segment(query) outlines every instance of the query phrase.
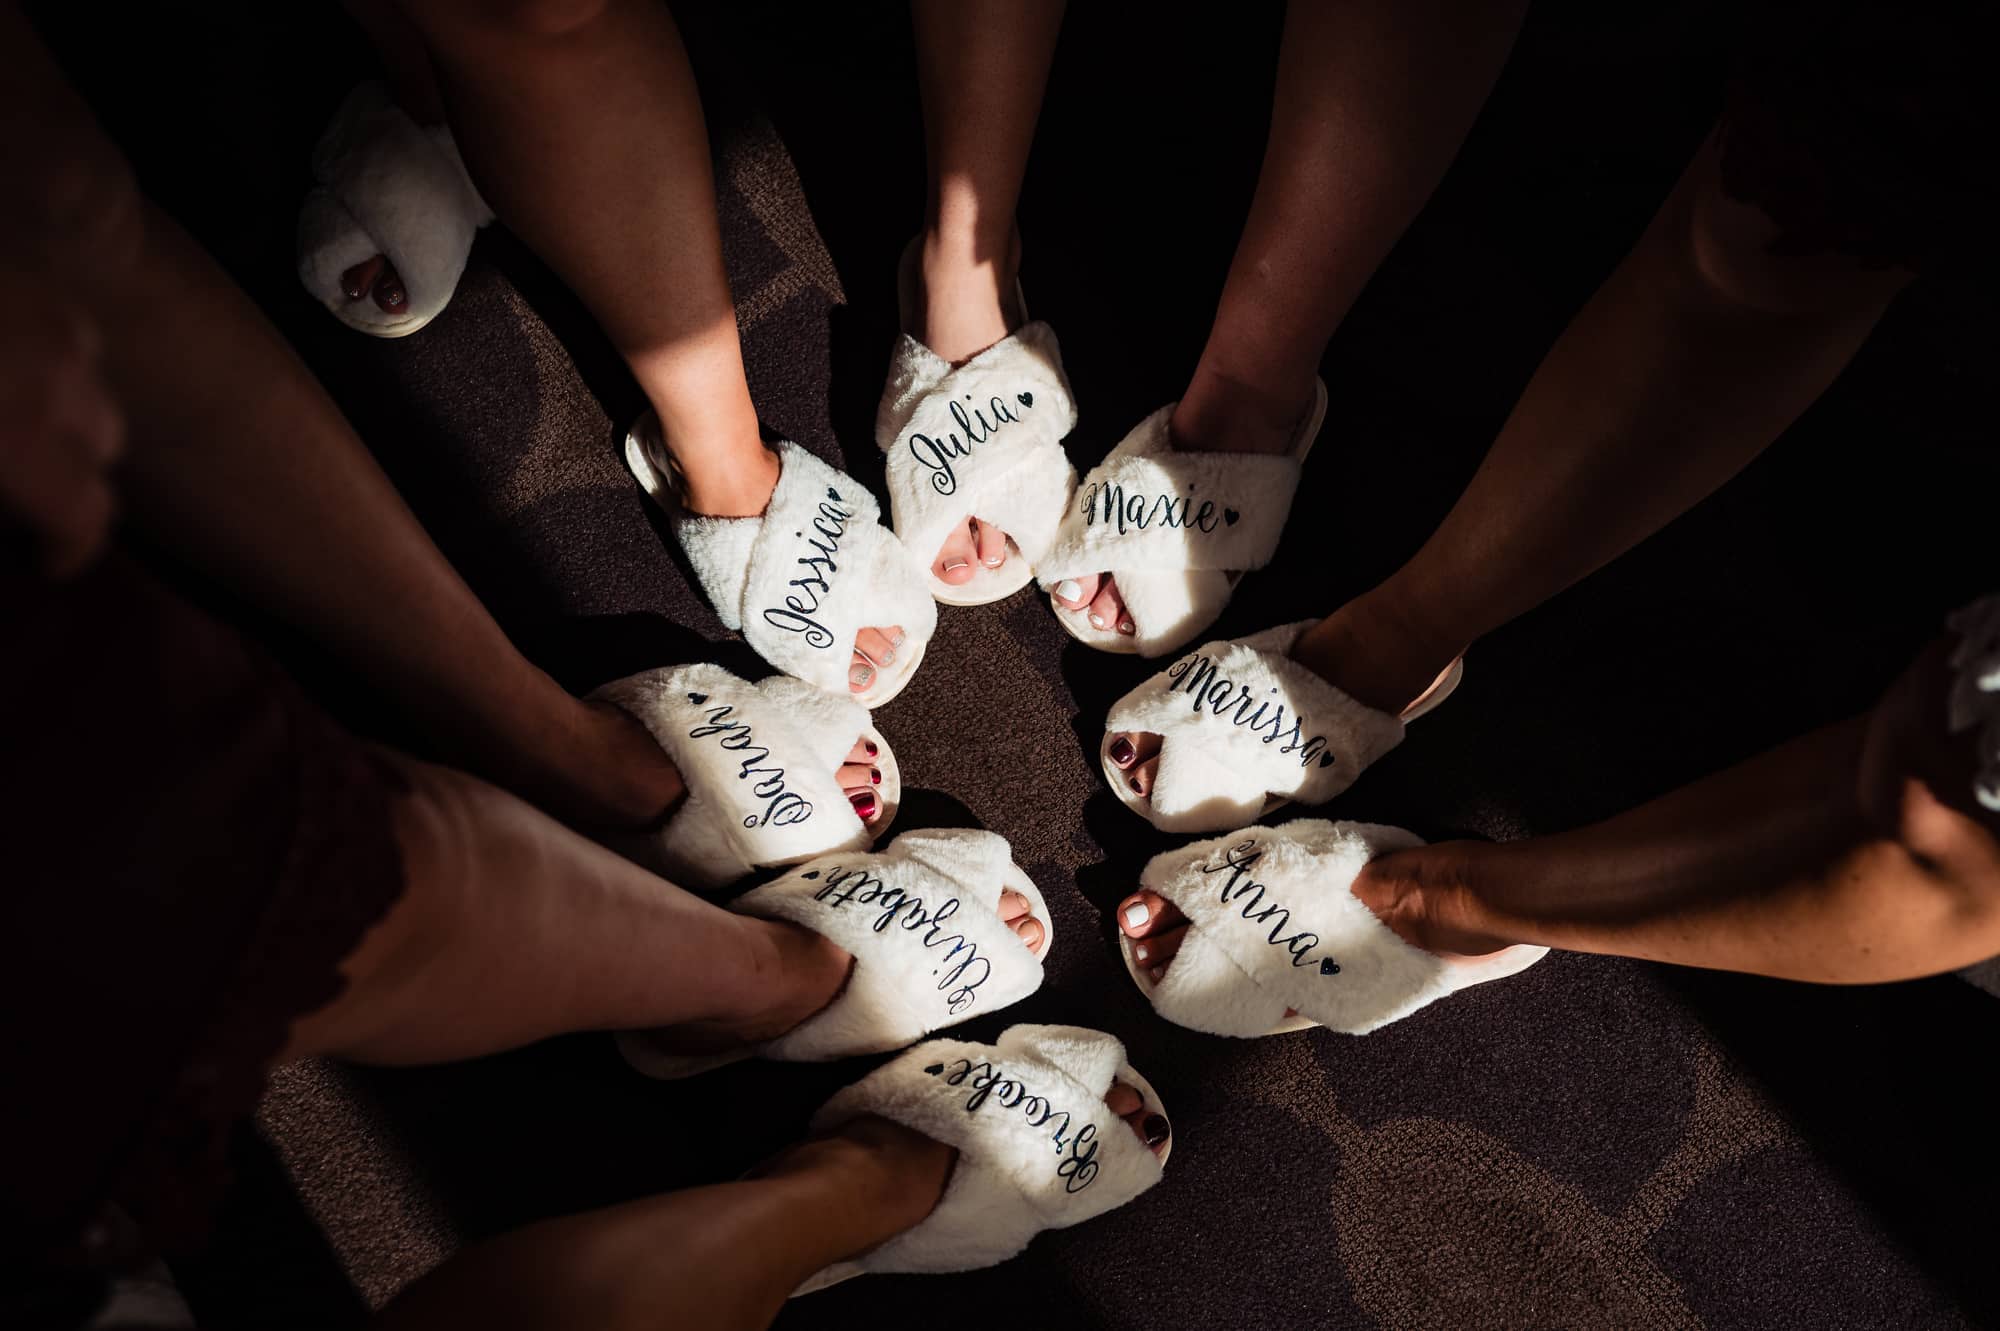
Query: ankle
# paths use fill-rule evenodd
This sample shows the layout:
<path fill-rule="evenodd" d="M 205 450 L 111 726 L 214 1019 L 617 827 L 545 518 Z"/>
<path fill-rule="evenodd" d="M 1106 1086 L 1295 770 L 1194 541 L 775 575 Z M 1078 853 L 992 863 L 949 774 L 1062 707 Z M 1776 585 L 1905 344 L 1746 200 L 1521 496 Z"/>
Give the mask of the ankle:
<path fill-rule="evenodd" d="M 1414 847 L 1380 856 L 1364 865 L 1354 882 L 1352 892 L 1385 925 L 1413 947 L 1451 959 L 1489 955 L 1519 940 L 1498 936 L 1482 918 L 1469 879 L 1464 855 L 1458 854 L 1454 842 Z"/>
<path fill-rule="evenodd" d="M 1210 452 L 1281 453 L 1289 449 L 1302 419 L 1312 408 L 1315 390 L 1311 374 L 1240 376 L 1211 366 L 1205 359 L 1193 375 L 1187 392 L 1175 406 L 1168 423 L 1170 441 L 1177 450 Z"/>
<path fill-rule="evenodd" d="M 591 787 L 590 821 L 605 828 L 638 829 L 658 823 L 687 792 L 680 774 L 653 736 L 630 713 L 605 701 L 580 701 L 579 737 L 570 750 L 583 781 Z"/>
<path fill-rule="evenodd" d="M 752 943 L 756 959 L 749 975 L 752 998 L 740 1023 L 744 1037 L 755 1040 L 777 1038 L 826 1008 L 844 987 L 853 964 L 852 956 L 824 936 L 787 921 L 745 920 L 756 928 Z"/>
<path fill-rule="evenodd" d="M 905 283 L 911 297 L 901 311 L 905 329 L 944 359 L 958 363 L 1001 340 L 1025 319 L 1017 298 L 1019 259 L 1019 237 L 996 238 L 927 229 L 915 249 Z"/>
<path fill-rule="evenodd" d="M 1416 613 L 1408 601 L 1386 590 L 1386 585 L 1351 601 L 1302 635 L 1291 651 L 1292 658 L 1363 704 L 1397 716 L 1417 700 L 1467 646 Z"/>
<path fill-rule="evenodd" d="M 796 1144 L 756 1172 L 761 1178 L 811 1174 L 826 1182 L 853 1223 L 846 1234 L 853 1246 L 843 1257 L 857 1256 L 921 1222 L 934 1210 L 942 1195 L 958 1156 L 956 1150 L 899 1123 L 873 1115 L 865 1115 L 841 1125 L 829 1135 Z"/>

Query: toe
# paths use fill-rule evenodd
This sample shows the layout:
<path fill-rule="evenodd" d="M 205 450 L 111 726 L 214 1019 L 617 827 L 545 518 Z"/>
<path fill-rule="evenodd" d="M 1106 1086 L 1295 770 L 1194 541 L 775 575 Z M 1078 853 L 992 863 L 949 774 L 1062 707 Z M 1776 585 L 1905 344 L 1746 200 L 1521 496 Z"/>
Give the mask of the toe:
<path fill-rule="evenodd" d="M 1102 630 L 1109 629 L 1117 623 L 1123 612 L 1110 578 L 1100 580 L 1099 587 L 1089 603 L 1087 617 L 1093 627 Z"/>
<path fill-rule="evenodd" d="M 1134 1088 L 1122 1082 L 1114 1081 L 1105 1097 L 1106 1103 L 1119 1118 L 1129 1118 L 1144 1108 L 1143 1096 Z"/>
<path fill-rule="evenodd" d="M 1051 591 L 1056 600 L 1073 610 L 1081 609 L 1090 603 L 1095 596 L 1101 579 L 1096 575 L 1089 575 L 1079 579 L 1066 579 L 1056 584 Z"/>
<path fill-rule="evenodd" d="M 1038 952 L 1046 936 L 1046 930 L 1040 921 L 1031 915 L 1026 915 L 1012 922 L 1011 927 L 1014 933 L 1031 952 Z"/>
<path fill-rule="evenodd" d="M 848 797 L 857 816 L 866 824 L 873 823 L 880 817 L 884 807 L 882 801 L 874 791 L 865 789 L 848 793 Z"/>
<path fill-rule="evenodd" d="M 1128 897 L 1118 905 L 1118 924 L 1124 933 L 1133 939 L 1141 938 L 1185 922 L 1185 916 L 1173 903 L 1151 891 L 1142 889 Z"/>
<path fill-rule="evenodd" d="M 901 628 L 892 627 L 887 629 L 868 627 L 858 631 L 855 638 L 855 648 L 849 674 L 850 691 L 863 692 L 872 685 L 880 669 L 894 660 L 896 649 L 902 638 Z"/>
<path fill-rule="evenodd" d="M 1133 957 L 1138 966 L 1156 983 L 1162 980 L 1185 936 L 1187 925 L 1182 923 L 1134 942 L 1132 947 Z"/>
<path fill-rule="evenodd" d="M 851 795 L 868 790 L 881 784 L 881 769 L 864 764 L 845 764 L 837 770 L 837 781 Z"/>
<path fill-rule="evenodd" d="M 1157 1155 L 1163 1154 L 1170 1135 L 1170 1126 L 1166 1118 L 1146 1105 L 1142 1096 L 1136 1089 L 1115 1081 L 1105 1097 L 1107 1106 L 1128 1124 L 1146 1147 Z"/>
<path fill-rule="evenodd" d="M 382 274 L 374 285 L 373 292 L 375 303 L 385 312 L 392 314 L 402 314 L 407 308 L 407 294 L 402 280 L 394 268 L 385 262 Z"/>
<path fill-rule="evenodd" d="M 989 569 L 997 569 L 1005 564 L 1008 554 L 1006 533 L 993 525 L 974 519 L 972 523 L 976 556 L 980 564 Z"/>
<path fill-rule="evenodd" d="M 1112 763 L 1122 769 L 1130 769 L 1151 759 L 1160 752 L 1161 740 L 1158 735 L 1148 732 L 1119 732 L 1113 735 L 1108 750 Z"/>
<path fill-rule="evenodd" d="M 1157 757 L 1137 762 L 1127 770 L 1127 783 L 1132 792 L 1143 799 L 1149 799 L 1158 768 Z"/>
<path fill-rule="evenodd" d="M 1110 599 L 1108 612 L 1104 613 L 1105 623 L 1114 627 L 1118 633 L 1128 636 L 1135 634 L 1135 625 L 1112 576 L 1106 575 L 1100 588 L 1098 597 L 1100 601 L 1108 594 Z M 1095 602 L 1092 611 L 1098 611 Z"/>
<path fill-rule="evenodd" d="M 880 751 L 878 745 L 871 740 L 860 737 L 850 749 L 844 761 L 846 765 L 872 766 Z"/>
<path fill-rule="evenodd" d="M 1022 917 L 1032 914 L 1032 903 L 1026 895 L 1008 888 L 1001 895 L 998 910 L 999 918 L 1010 924 Z"/>
<path fill-rule="evenodd" d="M 970 580 L 977 573 L 972 563 L 977 554 L 972 525 L 956 528 L 940 549 L 932 570 L 940 580 L 952 585 L 960 585 Z"/>
<path fill-rule="evenodd" d="M 344 271 L 341 276 L 341 290 L 349 301 L 359 301 L 370 294 L 387 264 L 384 256 L 376 255 Z"/>

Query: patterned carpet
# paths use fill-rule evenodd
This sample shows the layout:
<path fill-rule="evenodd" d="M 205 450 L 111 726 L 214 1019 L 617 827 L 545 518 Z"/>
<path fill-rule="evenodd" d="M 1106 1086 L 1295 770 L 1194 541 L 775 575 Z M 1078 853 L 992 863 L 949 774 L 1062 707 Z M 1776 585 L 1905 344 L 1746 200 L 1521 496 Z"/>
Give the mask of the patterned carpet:
<path fill-rule="evenodd" d="M 1130 1208 L 1038 1241 L 1024 1260 L 966 1277 L 859 1280 L 788 1307 L 780 1327 L 1431 1328 L 1953 1328 L 2000 1324 L 2000 1166 L 1991 1078 L 2000 1004 L 1957 980 L 1839 991 L 1567 955 L 1363 1039 L 1318 1032 L 1249 1043 L 1198 1036 L 1155 1019 L 1121 970 L 1106 913 L 1162 839 L 1109 797 L 1092 760 L 1104 710 L 1145 668 L 1074 646 L 1028 591 L 989 609 L 946 611 L 918 682 L 877 717 L 912 784 L 901 825 L 977 824 L 1006 834 L 1051 905 L 1060 939 L 1043 992 L 971 1034 L 1023 1020 L 1070 1020 L 1118 1033 L 1171 1109 L 1177 1148 L 1164 1184 Z M 1986 292 L 1931 280 L 1902 300 L 1842 382 L 1741 479 L 1614 567 L 1478 645 L 1461 692 L 1335 805 L 1333 813 L 1497 840 L 1580 825 L 1866 705 L 1953 605 L 1976 591 L 1997 466 L 1981 416 L 1994 358 Z M 502 230 L 484 235 L 454 305 L 421 336 L 377 344 L 334 327 L 287 280 L 289 219 L 309 138 L 347 76 L 334 16 L 304 74 L 272 56 L 299 40 L 270 15 L 149 35 L 241 76 L 149 105 L 115 58 L 77 62 L 150 181 L 242 278 L 334 391 L 445 548 L 527 651 L 575 687 L 699 652 L 750 667 L 698 597 L 616 457 L 613 435 L 638 393 L 576 303 Z M 1712 115 L 1721 60 L 1704 11 L 1666 10 L 1616 25 L 1580 5 L 1543 7 L 1457 168 L 1339 334 L 1324 367 L 1335 405 L 1273 570 L 1250 580 L 1220 629 L 1231 634 L 1324 611 L 1396 565 L 1449 505 L 1549 340 L 1634 236 Z M 741 1066 L 689 1084 L 653 1085 L 626 1072 L 604 1038 L 574 1038 L 456 1067 L 381 1073 L 309 1065 L 281 1075 L 241 1156 L 243 1186 L 212 1253 L 179 1269 L 206 1326 L 340 1326 L 469 1239 L 538 1217 L 736 1174 L 794 1136 L 815 1104 L 868 1066 Z M 901 11 L 812 16 L 756 5 L 687 19 L 717 142 L 722 215 L 752 388 L 768 425 L 880 486 L 869 426 L 893 326 L 892 260 L 917 218 L 921 137 Z M 1085 465 L 1175 389 L 1198 349 L 1258 161 L 1276 15 L 1244 6 L 1245 21 L 1215 32 L 1167 18 L 1143 33 L 1100 9 L 1071 15 L 1022 212 L 1031 299 L 1059 331 L 1084 414 L 1071 449 Z"/>

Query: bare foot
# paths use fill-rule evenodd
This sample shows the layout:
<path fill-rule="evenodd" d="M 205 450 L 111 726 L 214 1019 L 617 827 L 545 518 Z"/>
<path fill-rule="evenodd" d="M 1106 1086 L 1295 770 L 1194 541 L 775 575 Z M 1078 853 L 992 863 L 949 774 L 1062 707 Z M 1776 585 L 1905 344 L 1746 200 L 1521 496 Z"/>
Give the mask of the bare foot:
<path fill-rule="evenodd" d="M 400 276 L 384 256 L 376 255 L 342 273 L 341 284 L 343 293 L 351 303 L 370 298 L 385 313 L 400 314 L 406 311 L 408 304 L 407 292 Z"/>

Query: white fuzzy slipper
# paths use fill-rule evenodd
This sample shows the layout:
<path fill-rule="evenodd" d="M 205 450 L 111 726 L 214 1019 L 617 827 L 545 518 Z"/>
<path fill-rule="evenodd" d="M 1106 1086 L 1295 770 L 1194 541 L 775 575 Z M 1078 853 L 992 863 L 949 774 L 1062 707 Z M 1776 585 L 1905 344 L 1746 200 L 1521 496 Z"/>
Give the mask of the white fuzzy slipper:
<path fill-rule="evenodd" d="M 1406 711 L 1397 717 L 1362 704 L 1289 657 L 1294 642 L 1316 622 L 1309 619 L 1238 639 L 1201 645 L 1120 699 L 1109 712 L 1099 762 L 1112 790 L 1126 806 L 1166 832 L 1215 832 L 1253 822 L 1292 801 L 1320 804 L 1347 790 L 1363 769 L 1401 742 L 1406 724 L 1436 708 L 1462 680 L 1462 662 L 1457 661 Z M 1138 795 L 1111 756 L 1112 737 L 1122 731 L 1160 735 L 1158 765 L 1149 797 Z"/>
<path fill-rule="evenodd" d="M 783 1061 L 818 1061 L 897 1050 L 938 1029 L 1007 1007 L 1036 991 L 1043 977 L 1043 960 L 1054 943 L 1054 929 L 1044 900 L 1030 878 L 1012 860 L 1008 842 L 995 833 L 966 829 L 926 829 L 905 833 L 880 852 L 823 856 L 739 897 L 729 909 L 763 918 L 788 920 L 831 940 L 855 958 L 847 984 L 827 1007 L 774 1040 L 722 1054 L 666 1054 L 642 1034 L 621 1035 L 618 1043 L 628 1062 L 649 1076 L 675 1080 L 754 1056 Z M 1025 895 L 1044 930 L 1040 947 L 1031 952 L 996 912 L 1005 889 Z"/>
<path fill-rule="evenodd" d="M 941 1199 L 926 1220 L 856 1259 L 829 1266 L 794 1292 L 806 1294 L 866 1272 L 938 1273 L 970 1270 L 998 1264 L 1020 1253 L 1038 1232 L 1080 1224 L 1128 1202 L 1161 1180 L 1164 1164 L 1103 1101 L 1114 1079 L 1136 1089 L 1152 1112 L 1164 1113 L 1156 1091 L 1126 1063 L 1124 1047 L 1111 1035 L 1078 1027 L 1021 1024 L 1008 1028 L 993 1045 L 945 1039 L 919 1045 L 837 1094 L 813 1117 L 812 1131 L 824 1134 L 857 1117 L 871 1114 L 895 1120 L 960 1152 Z"/>
<path fill-rule="evenodd" d="M 881 522 L 879 504 L 864 486 L 788 440 L 776 444 L 782 472 L 764 514 L 753 518 L 709 517 L 688 513 L 668 472 L 671 457 L 659 439 L 657 419 L 649 412 L 627 432 L 624 457 L 642 488 L 665 511 L 705 595 L 726 627 L 741 632 L 751 647 L 778 670 L 872 709 L 896 697 L 914 675 L 936 625 L 936 606 L 911 555 Z M 871 625 L 900 626 L 905 636 L 865 690 L 851 692 L 848 677 L 857 631 Z"/>
<path fill-rule="evenodd" d="M 786 676 L 774 676 L 753 685 L 712 663 L 646 671 L 602 686 L 590 696 L 614 704 L 640 721 L 661 745 L 683 778 L 688 794 L 666 823 L 635 848 L 635 857 L 680 886 L 708 890 L 736 882 L 758 868 L 792 864 L 832 852 L 860 849 L 887 832 L 901 798 L 900 772 L 886 741 L 870 724 L 866 707 Z M 874 744 L 878 753 L 868 761 L 883 774 L 875 790 L 885 812 L 872 828 L 861 820 L 835 777 L 858 738 Z"/>
<path fill-rule="evenodd" d="M 1298 484 L 1302 464 L 1315 443 L 1327 406 L 1326 386 L 1316 378 L 1314 402 L 1300 422 L 1290 449 L 1281 455 L 1184 452 L 1172 449 L 1167 429 L 1173 403 L 1158 410 L 1133 429 L 1077 489 L 1051 549 L 1036 566 L 1037 577 L 1061 625 L 1082 643 L 1108 652 L 1158 657 L 1187 644 L 1220 616 L 1244 572 L 1264 567 L 1276 549 Z M 1113 575 L 1135 631 L 1130 635 L 1091 625 L 1086 609 L 1070 610 L 1055 599 L 1052 590 L 1063 582 L 1106 573 Z"/>
<path fill-rule="evenodd" d="M 875 439 L 886 454 L 893 529 L 918 561 L 926 584 L 939 603 L 955 606 L 983 605 L 1011 595 L 1034 577 L 1034 567 L 1051 545 L 1075 484 L 1075 473 L 1062 444 L 1078 416 L 1053 330 L 1044 322 L 1030 321 L 956 367 L 907 333 L 899 335 L 877 414 Z M 1008 533 L 1010 557 L 997 569 L 980 567 L 966 584 L 946 584 L 931 571 L 937 553 L 948 537 L 973 516 Z M 906 310 L 911 252 L 906 252 L 900 278 Z"/>
<path fill-rule="evenodd" d="M 1157 983 L 1134 954 L 1135 940 L 1119 933 L 1127 969 L 1159 1014 L 1180 1025 L 1222 1036 L 1253 1037 L 1321 1026 L 1348 1034 L 1366 1034 L 1465 987 L 1515 974 L 1547 955 L 1547 947 L 1514 945 L 1478 963 L 1454 963 L 1414 947 L 1390 930 L 1351 891 L 1353 881 L 1364 865 L 1378 854 L 1423 843 L 1414 834 L 1384 825 L 1299 819 L 1274 828 L 1253 827 L 1156 856 L 1142 871 L 1139 886 L 1173 902 L 1190 920 L 1179 949 Z"/>
<path fill-rule="evenodd" d="M 350 93 L 319 140 L 311 160 L 316 183 L 302 206 L 298 230 L 298 272 L 307 290 L 344 324 L 378 337 L 401 337 L 421 329 L 446 307 L 462 274 L 477 230 L 494 217 L 468 176 L 446 127 L 419 128 L 376 83 L 363 83 Z M 342 273 L 378 254 L 386 256 L 402 280 L 407 296 L 407 308 L 397 315 L 382 310 L 369 296 L 350 301 L 342 287 Z"/>

